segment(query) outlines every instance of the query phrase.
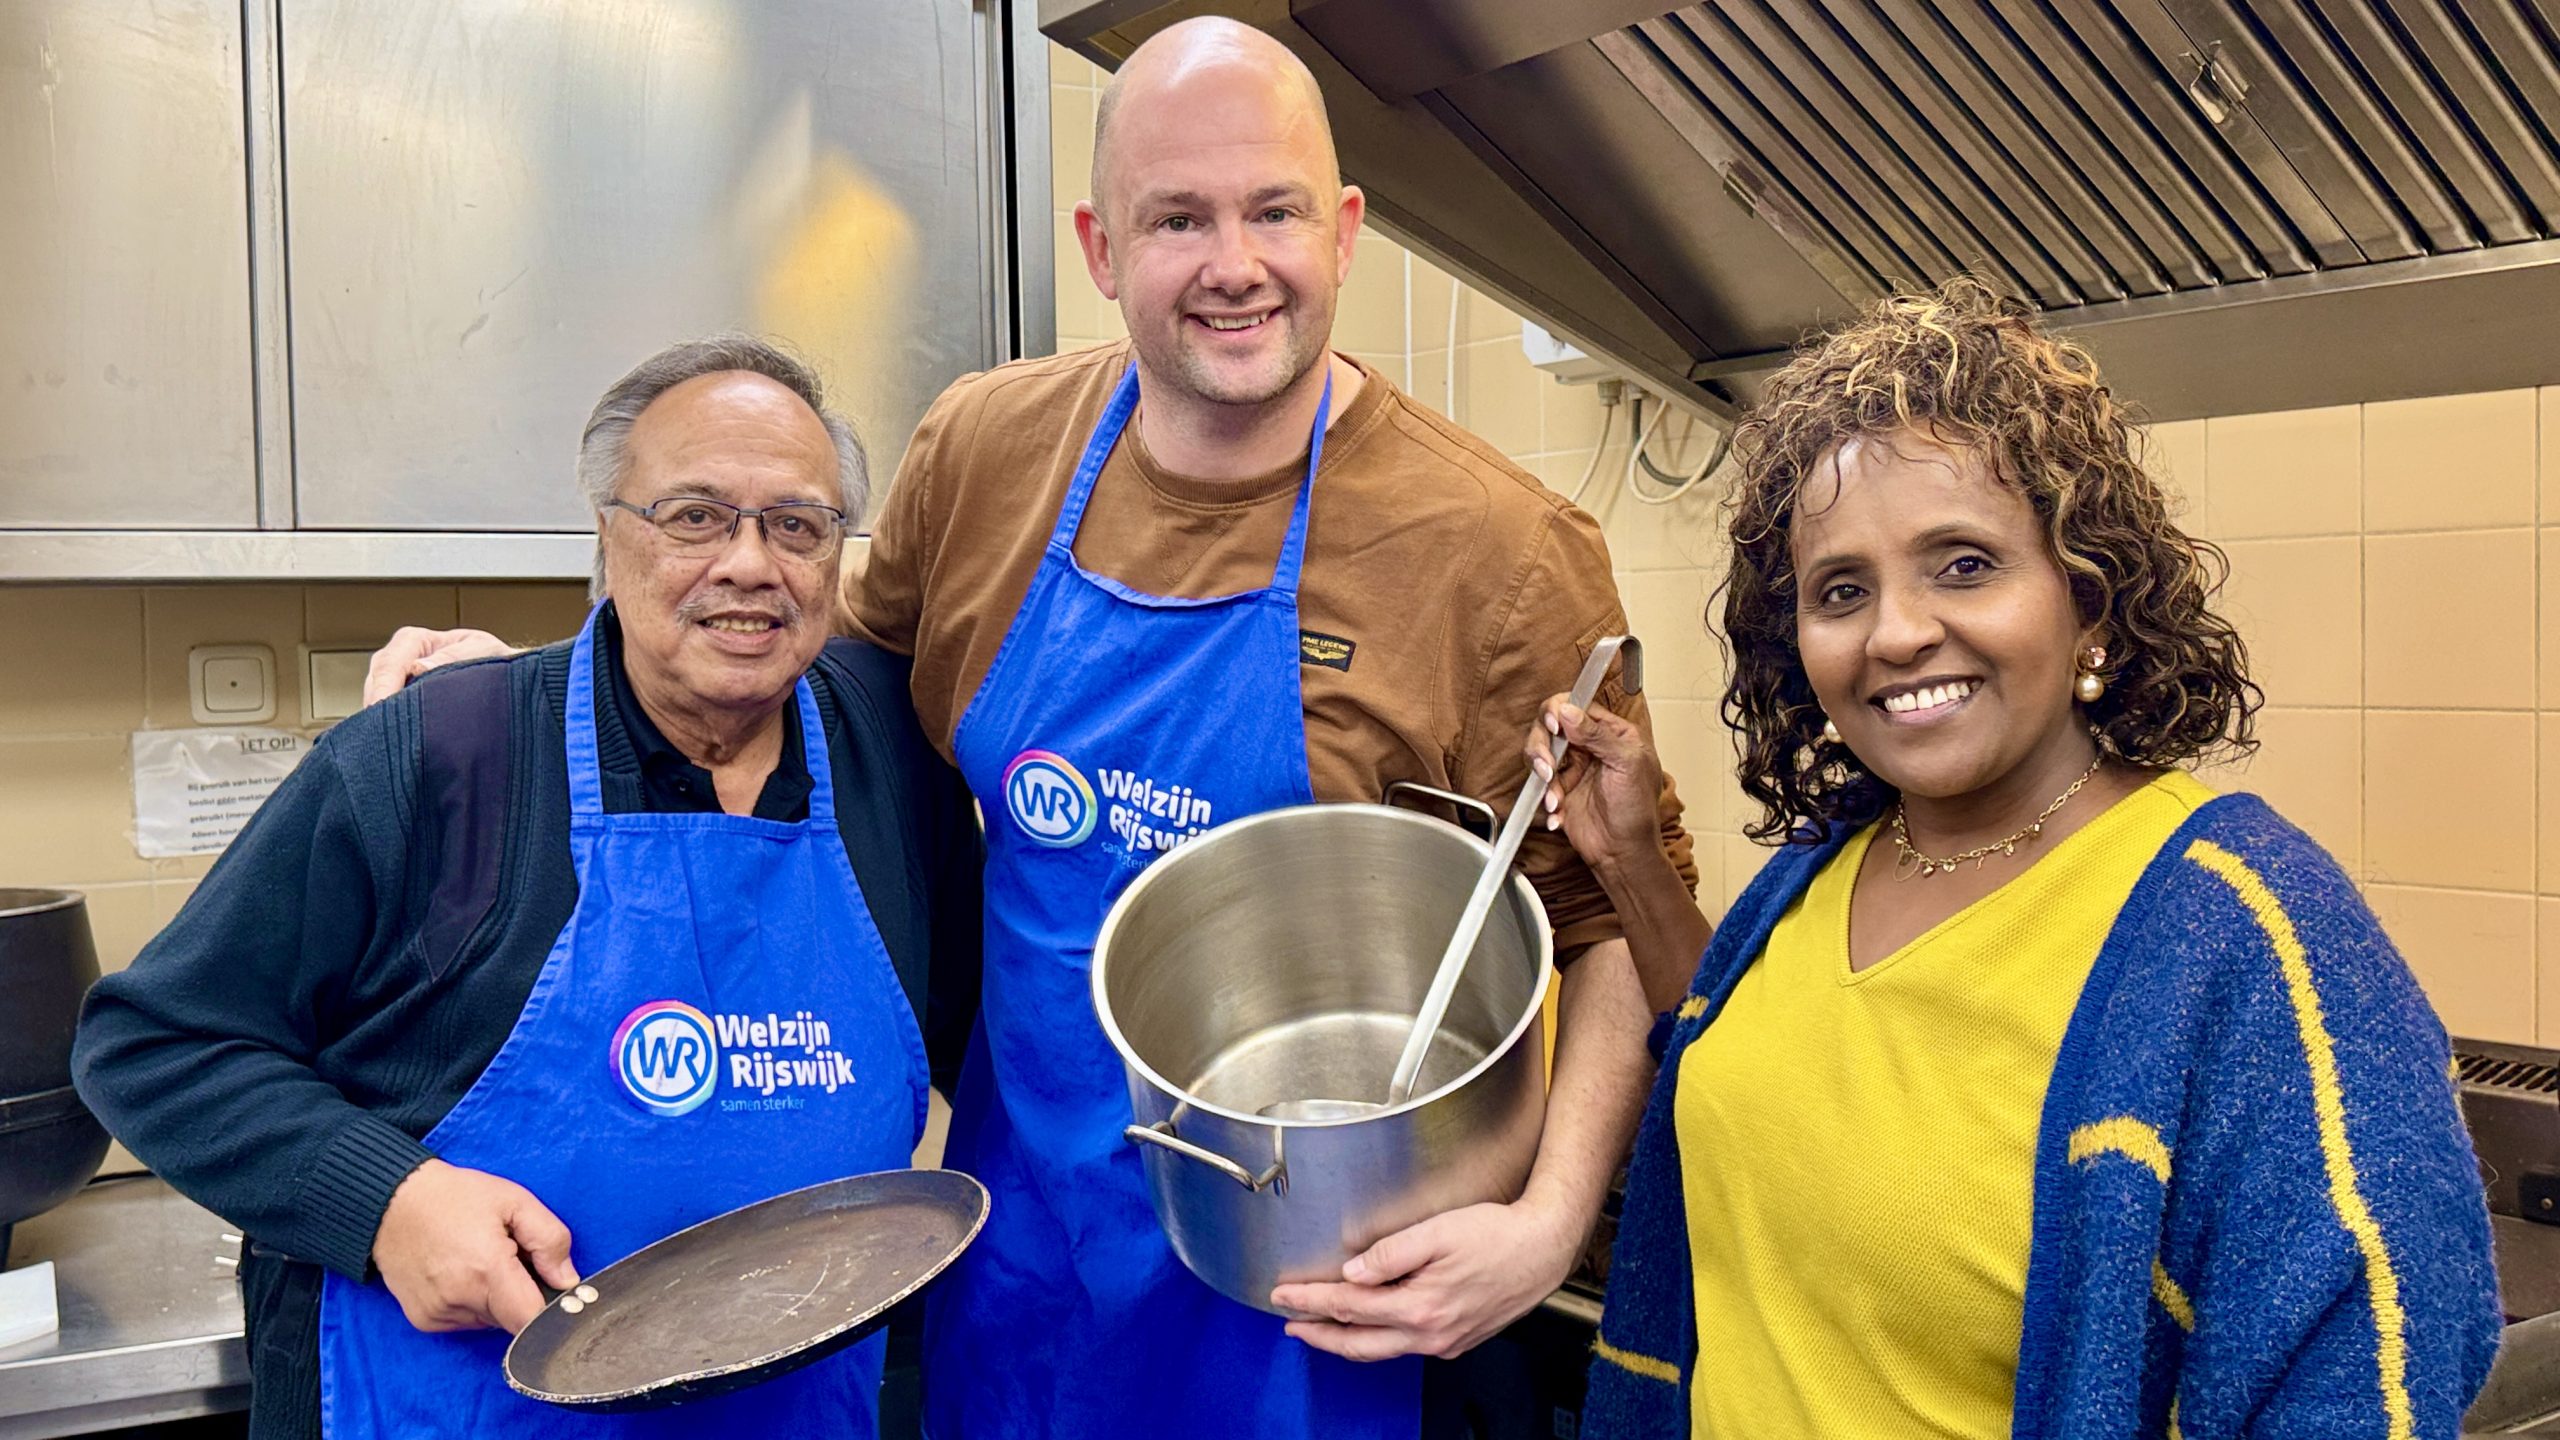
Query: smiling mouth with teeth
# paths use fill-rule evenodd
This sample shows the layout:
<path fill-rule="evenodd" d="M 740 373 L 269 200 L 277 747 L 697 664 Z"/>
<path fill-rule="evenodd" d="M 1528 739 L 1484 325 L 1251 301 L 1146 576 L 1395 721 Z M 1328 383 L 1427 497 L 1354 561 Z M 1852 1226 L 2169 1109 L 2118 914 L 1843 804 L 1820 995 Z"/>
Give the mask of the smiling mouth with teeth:
<path fill-rule="evenodd" d="M 1196 317 L 1210 329 L 1224 332 L 1248 330 L 1260 326 L 1269 316 L 1263 315 L 1233 317 L 1200 315 Z"/>
<path fill-rule="evenodd" d="M 780 628 L 780 622 L 772 617 L 712 617 L 701 622 L 706 628 L 734 633 L 761 633 Z"/>
<path fill-rule="evenodd" d="M 1926 687 L 1889 696 L 1881 702 L 1881 707 L 1891 714 L 1907 714 L 1942 707 L 1970 696 L 1979 688 L 1979 682 L 1960 681 Z"/>

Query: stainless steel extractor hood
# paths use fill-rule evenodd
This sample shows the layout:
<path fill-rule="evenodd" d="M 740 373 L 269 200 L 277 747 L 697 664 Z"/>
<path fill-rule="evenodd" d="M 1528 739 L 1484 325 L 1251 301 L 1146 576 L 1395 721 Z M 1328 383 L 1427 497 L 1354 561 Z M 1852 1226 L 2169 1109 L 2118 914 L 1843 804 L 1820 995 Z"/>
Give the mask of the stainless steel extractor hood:
<path fill-rule="evenodd" d="M 1228 13 L 1270 31 L 1307 60 L 1327 93 L 1345 166 L 1390 230 L 1485 289 L 1700 408 L 1729 414 L 1800 337 L 1893 287 L 1970 270 L 2041 308 L 2096 351 L 2115 388 L 2163 419 L 2560 383 L 2560 0 L 1724 0 L 1685 6 L 1612 0 L 1042 0 L 1042 29 L 1107 67 L 1163 25 L 1197 13 Z"/>

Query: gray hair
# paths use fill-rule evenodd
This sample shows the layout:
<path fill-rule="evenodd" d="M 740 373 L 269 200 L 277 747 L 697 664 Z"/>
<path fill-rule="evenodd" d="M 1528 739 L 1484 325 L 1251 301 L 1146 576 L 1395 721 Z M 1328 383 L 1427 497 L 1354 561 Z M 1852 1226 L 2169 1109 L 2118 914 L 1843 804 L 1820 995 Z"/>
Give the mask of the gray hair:
<path fill-rule="evenodd" d="M 864 514 L 869 496 L 867 454 L 850 421 L 826 408 L 823 386 L 814 368 L 776 343 L 744 334 L 724 334 L 672 345 L 647 358 L 609 387 L 591 412 L 582 434 L 576 467 L 578 484 L 590 508 L 600 513 L 630 472 L 629 436 L 640 415 L 665 392 L 692 379 L 727 372 L 746 372 L 769 378 L 795 394 L 816 414 L 830 437 L 837 460 L 838 504 L 856 524 Z M 600 600 L 605 594 L 604 554 L 599 545 L 590 595 Z"/>

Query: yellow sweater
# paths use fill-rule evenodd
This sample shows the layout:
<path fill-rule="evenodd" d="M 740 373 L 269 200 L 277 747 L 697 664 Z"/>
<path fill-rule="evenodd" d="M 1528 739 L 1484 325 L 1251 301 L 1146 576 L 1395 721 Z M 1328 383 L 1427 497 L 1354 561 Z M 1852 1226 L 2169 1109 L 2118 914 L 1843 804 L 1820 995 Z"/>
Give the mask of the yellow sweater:
<path fill-rule="evenodd" d="M 1721 1440 L 1872 1436 L 2006 1437 L 2010 1428 L 2031 1223 L 2034 1152 L 2046 1086 L 2076 999 L 2118 911 L 2161 844 L 2212 792 L 2183 772 L 2169 771 L 2119 802 L 2005 885 L 1862 972 L 1849 971 L 1850 891 L 1875 829 L 1852 839 L 1780 921 L 1720 1015 L 1682 1059 L 1675 1102 L 1701 1336 L 1717 1337 L 1697 1359 L 1692 1388 L 1692 1434 Z"/>

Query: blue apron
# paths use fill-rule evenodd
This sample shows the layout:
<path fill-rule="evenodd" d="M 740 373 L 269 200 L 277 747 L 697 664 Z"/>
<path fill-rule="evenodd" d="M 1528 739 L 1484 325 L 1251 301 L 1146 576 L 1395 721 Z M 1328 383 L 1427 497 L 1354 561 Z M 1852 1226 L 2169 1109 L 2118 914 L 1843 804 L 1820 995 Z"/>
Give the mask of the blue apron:
<path fill-rule="evenodd" d="M 987 818 L 984 1003 L 956 1097 L 946 1163 L 980 1177 L 994 1195 L 988 1226 L 927 1303 L 925 1429 L 938 1440 L 1008 1437 L 1414 1436 L 1419 1426 L 1419 1361 L 1355 1365 L 1286 1337 L 1281 1320 L 1218 1295 L 1181 1265 L 1152 1211 L 1139 1156 L 1121 1134 L 1133 1117 L 1121 1061 L 1099 1027 L 1088 980 L 1093 942 L 1111 903 L 1154 857 L 1215 824 L 1311 799 L 1299 673 L 1298 585 L 1331 392 L 1320 403 L 1289 532 L 1269 588 L 1199 601 L 1149 595 L 1080 567 L 1072 547 L 1094 485 L 1139 399 L 1132 366 L 1088 441 L 1029 591 L 955 735 L 955 755 Z"/>
<path fill-rule="evenodd" d="M 578 901 L 500 1052 L 423 1143 L 448 1163 L 498 1174 L 524 1186 L 571 1229 L 574 1259 L 585 1274 L 698 1220 L 804 1185 L 908 1164 L 926 1112 L 927 1074 L 920 1031 L 861 895 L 838 829 L 825 731 L 807 679 L 795 689 L 812 789 L 805 823 L 713 814 L 605 813 L 597 777 L 593 615 L 575 647 L 565 725 Z M 380 1281 L 359 1285 L 331 1272 L 324 1287 L 320 1346 L 323 1432 L 338 1437 L 874 1435 L 885 1336 L 758 1387 L 663 1410 L 626 1415 L 576 1413 L 516 1395 L 502 1378 L 505 1332 L 419 1333 Z"/>

